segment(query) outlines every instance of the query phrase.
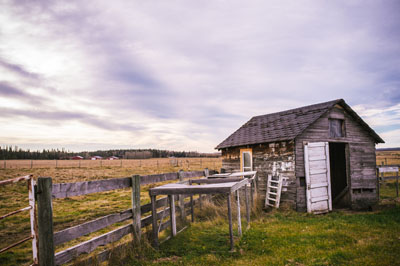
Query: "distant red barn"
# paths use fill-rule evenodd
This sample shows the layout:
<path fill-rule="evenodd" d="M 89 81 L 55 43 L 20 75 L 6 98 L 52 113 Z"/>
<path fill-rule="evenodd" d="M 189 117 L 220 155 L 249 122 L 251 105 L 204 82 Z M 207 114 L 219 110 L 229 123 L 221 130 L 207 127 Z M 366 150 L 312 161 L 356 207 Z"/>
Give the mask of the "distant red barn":
<path fill-rule="evenodd" d="M 93 156 L 92 155 L 91 160 L 99 160 L 104 159 L 100 156 Z"/>
<path fill-rule="evenodd" d="M 107 160 L 118 160 L 119 158 L 120 157 L 112 156 L 110 157 L 108 157 Z"/>
<path fill-rule="evenodd" d="M 81 160 L 84 158 L 81 156 L 74 156 L 69 159 L 73 160 Z"/>

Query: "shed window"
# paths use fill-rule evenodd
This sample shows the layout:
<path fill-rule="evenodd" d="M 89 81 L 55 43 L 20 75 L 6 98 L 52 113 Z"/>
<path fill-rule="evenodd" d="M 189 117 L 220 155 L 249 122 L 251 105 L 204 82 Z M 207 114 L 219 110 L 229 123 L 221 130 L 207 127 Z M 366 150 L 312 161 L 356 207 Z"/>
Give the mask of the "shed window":
<path fill-rule="evenodd" d="M 334 138 L 343 137 L 344 137 L 344 133 L 343 120 L 339 119 L 330 119 L 329 122 L 330 137 Z"/>
<path fill-rule="evenodd" d="M 241 171 L 245 172 L 248 171 L 252 171 L 252 150 L 250 149 L 242 149 L 240 150 L 241 160 Z"/>

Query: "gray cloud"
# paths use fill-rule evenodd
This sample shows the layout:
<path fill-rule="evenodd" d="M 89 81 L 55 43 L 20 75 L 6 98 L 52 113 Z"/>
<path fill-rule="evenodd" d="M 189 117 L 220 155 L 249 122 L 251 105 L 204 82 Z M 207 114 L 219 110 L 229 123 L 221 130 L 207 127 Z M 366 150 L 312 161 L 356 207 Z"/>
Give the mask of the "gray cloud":
<path fill-rule="evenodd" d="M 6 97 L 9 98 L 14 98 L 22 100 L 29 103 L 37 105 L 38 104 L 42 104 L 46 101 L 45 100 L 44 98 L 39 96 L 33 95 L 22 90 L 6 82 L 2 81 L 0 81 L 0 96 Z"/>
<path fill-rule="evenodd" d="M 32 110 L 26 110 L 7 108 L 0 108 L 0 112 L 2 115 L 2 117 L 9 117 L 11 118 L 20 116 L 25 117 L 36 120 L 40 120 L 57 123 L 60 121 L 78 121 L 82 123 L 102 129 L 112 131 L 125 131 L 132 132 L 144 129 L 142 126 L 137 126 L 130 124 L 121 124 L 112 122 L 105 118 L 104 119 L 91 115 L 83 113 L 62 111 L 54 110 L 50 111 Z"/>
<path fill-rule="evenodd" d="M 38 80 L 42 77 L 36 73 L 34 73 L 27 70 L 22 66 L 17 64 L 13 64 L 1 58 L 0 59 L 0 66 L 21 76 L 25 78 L 28 78 Z"/>

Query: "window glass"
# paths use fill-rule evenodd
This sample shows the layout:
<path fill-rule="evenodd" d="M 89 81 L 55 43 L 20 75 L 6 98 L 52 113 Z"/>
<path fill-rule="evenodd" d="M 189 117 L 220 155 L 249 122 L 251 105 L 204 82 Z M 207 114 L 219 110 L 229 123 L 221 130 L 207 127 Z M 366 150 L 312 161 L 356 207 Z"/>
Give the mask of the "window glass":
<path fill-rule="evenodd" d="M 330 137 L 336 138 L 337 137 L 344 137 L 343 130 L 343 120 L 337 119 L 331 119 L 329 120 L 330 124 Z"/>
<path fill-rule="evenodd" d="M 249 152 L 243 152 L 243 171 L 251 171 L 252 169 L 251 153 Z"/>

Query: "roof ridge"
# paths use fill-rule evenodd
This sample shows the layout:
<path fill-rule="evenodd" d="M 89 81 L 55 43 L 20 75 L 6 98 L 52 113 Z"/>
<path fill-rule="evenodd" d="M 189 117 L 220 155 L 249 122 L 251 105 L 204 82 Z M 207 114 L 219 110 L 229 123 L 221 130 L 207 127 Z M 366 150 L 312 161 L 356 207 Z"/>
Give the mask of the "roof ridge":
<path fill-rule="evenodd" d="M 312 107 L 316 107 L 320 105 L 323 105 L 331 103 L 333 106 L 333 103 L 338 103 L 345 100 L 341 99 L 335 99 L 337 100 L 333 100 L 325 102 L 315 104 L 304 106 L 299 107 L 287 110 L 275 112 L 274 113 L 270 113 L 261 115 L 253 116 L 249 121 L 254 118 L 256 118 L 266 116 L 275 115 L 283 113 L 286 113 L 294 111 L 301 109 L 309 108 Z"/>

